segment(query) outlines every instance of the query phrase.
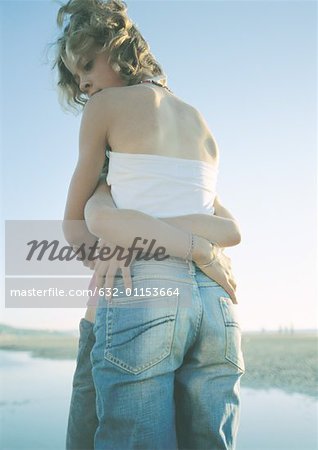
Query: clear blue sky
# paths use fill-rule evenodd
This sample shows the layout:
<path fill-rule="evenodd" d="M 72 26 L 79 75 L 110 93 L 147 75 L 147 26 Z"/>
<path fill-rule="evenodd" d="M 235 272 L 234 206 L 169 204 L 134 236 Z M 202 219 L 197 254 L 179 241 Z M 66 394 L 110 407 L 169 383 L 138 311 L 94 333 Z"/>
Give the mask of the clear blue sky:
<path fill-rule="evenodd" d="M 293 324 L 295 328 L 317 328 L 315 271 L 316 267 L 316 87 L 316 48 L 317 6 L 314 1 L 127 1 L 128 12 L 148 41 L 152 51 L 167 73 L 169 87 L 180 97 L 200 110 L 205 117 L 219 145 L 221 158 L 218 191 L 223 202 L 240 221 L 243 238 L 240 246 L 228 250 L 237 280 L 241 321 L 244 329 L 272 329 Z M 1 110 L 3 181 L 2 219 L 61 219 L 69 181 L 76 161 L 80 118 L 63 112 L 58 104 L 53 75 L 46 61 L 45 51 L 47 43 L 55 40 L 57 33 L 55 21 L 59 3 L 48 1 L 10 1 L 0 1 L 1 12 L 2 46 Z M 31 310 L 5 309 L 1 306 L 2 321 L 17 326 L 59 328 L 76 328 L 83 310 Z"/>

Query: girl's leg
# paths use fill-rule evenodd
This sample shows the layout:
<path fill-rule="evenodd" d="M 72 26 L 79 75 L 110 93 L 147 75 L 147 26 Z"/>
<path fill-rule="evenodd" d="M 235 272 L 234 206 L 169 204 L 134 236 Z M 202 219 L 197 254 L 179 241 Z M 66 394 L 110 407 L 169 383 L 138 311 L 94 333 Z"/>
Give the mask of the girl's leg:
<path fill-rule="evenodd" d="M 92 367 L 90 359 L 90 353 L 95 342 L 95 337 L 93 331 L 94 324 L 86 318 L 93 319 L 94 311 L 88 311 L 88 314 L 80 322 L 80 333 L 79 346 L 76 367 L 73 380 L 73 387 L 68 422 L 66 441 L 66 450 L 94 450 L 94 436 L 97 428 L 98 422 L 96 414 L 96 398 L 95 389 L 92 377 Z"/>
<path fill-rule="evenodd" d="M 240 378 L 245 371 L 243 355 L 241 349 L 241 333 L 237 316 L 237 305 L 233 305 L 226 292 L 216 283 L 211 280 L 196 268 L 197 287 L 196 292 L 201 304 L 201 321 L 194 344 L 185 356 L 183 365 L 176 372 L 175 390 L 176 414 L 178 445 L 180 450 L 206 449 L 221 450 L 235 449 L 236 440 L 239 422 L 240 406 Z"/>

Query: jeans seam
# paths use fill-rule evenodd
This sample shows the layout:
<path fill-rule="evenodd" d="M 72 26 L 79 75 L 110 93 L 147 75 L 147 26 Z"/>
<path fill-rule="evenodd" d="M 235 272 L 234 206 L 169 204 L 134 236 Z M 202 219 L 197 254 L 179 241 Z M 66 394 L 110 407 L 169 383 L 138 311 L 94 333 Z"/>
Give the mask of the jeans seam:
<path fill-rule="evenodd" d="M 224 324 L 225 344 L 225 351 L 224 358 L 237 368 L 243 373 L 245 372 L 245 367 L 244 356 L 242 353 L 241 346 L 240 344 L 241 357 L 240 359 L 238 355 L 233 357 L 232 354 L 233 348 L 233 344 L 230 338 L 230 333 L 233 329 L 233 328 L 237 329 L 241 336 L 241 330 L 240 326 L 238 322 L 231 321 L 227 316 L 226 307 L 222 300 L 225 297 L 219 297 L 219 303 L 221 310 L 222 315 Z"/>
<path fill-rule="evenodd" d="M 194 300 L 198 299 L 199 310 L 196 321 L 194 337 L 190 345 L 191 348 L 193 346 L 196 340 L 199 333 L 198 334 L 202 321 L 202 309 L 203 311 L 201 299 L 198 288 L 195 286 L 193 286 Z"/>

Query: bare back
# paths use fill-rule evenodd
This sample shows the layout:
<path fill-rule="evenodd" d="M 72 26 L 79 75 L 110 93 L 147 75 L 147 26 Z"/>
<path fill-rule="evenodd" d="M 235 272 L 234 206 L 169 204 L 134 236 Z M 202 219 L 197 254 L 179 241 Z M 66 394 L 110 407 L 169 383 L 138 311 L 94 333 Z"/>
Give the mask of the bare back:
<path fill-rule="evenodd" d="M 193 107 L 187 104 L 170 92 L 159 86 L 148 84 L 106 89 L 108 106 L 111 110 L 111 124 L 107 124 L 108 132 L 108 142 L 113 152 L 152 154 L 189 159 L 199 160 L 214 164 L 218 161 L 218 147 L 202 115 Z"/>

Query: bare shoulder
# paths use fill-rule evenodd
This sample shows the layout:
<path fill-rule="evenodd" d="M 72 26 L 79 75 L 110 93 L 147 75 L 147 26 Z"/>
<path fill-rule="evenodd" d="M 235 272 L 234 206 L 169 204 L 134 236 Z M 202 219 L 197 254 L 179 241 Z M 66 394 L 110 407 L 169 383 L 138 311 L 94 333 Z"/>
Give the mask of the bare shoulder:
<path fill-rule="evenodd" d="M 82 123 L 93 123 L 95 127 L 108 131 L 114 119 L 114 107 L 118 101 L 118 92 L 116 92 L 116 88 L 107 88 L 98 92 L 88 99 L 84 107 L 82 115 Z"/>
<path fill-rule="evenodd" d="M 91 97 L 86 103 L 84 107 L 83 112 L 85 114 L 89 114 L 97 110 L 97 111 L 100 110 L 107 111 L 107 106 L 110 110 L 110 103 L 111 101 L 114 97 L 114 93 L 113 88 L 107 88 L 98 92 Z"/>
<path fill-rule="evenodd" d="M 150 98 L 154 96 L 154 94 L 150 89 L 144 88 L 140 85 L 134 85 L 136 86 L 114 87 L 105 88 L 93 95 L 86 103 L 84 110 L 95 112 L 101 112 L 109 117 L 110 115 L 114 117 L 119 113 L 121 114 L 125 111 L 127 112 L 130 106 L 134 108 L 136 107 L 136 102 L 138 102 L 139 108 L 143 105 L 146 98 Z"/>

